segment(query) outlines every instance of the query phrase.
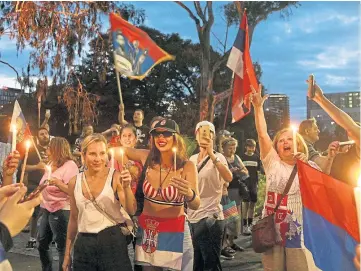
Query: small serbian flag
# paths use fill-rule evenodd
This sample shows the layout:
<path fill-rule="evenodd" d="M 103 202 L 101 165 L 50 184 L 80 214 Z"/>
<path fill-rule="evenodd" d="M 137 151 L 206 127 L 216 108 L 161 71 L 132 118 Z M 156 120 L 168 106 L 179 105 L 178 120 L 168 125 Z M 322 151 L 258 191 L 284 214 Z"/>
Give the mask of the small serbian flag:
<path fill-rule="evenodd" d="M 314 261 L 317 267 L 324 271 L 336 271 L 345 270 L 349 271 L 356 270 L 353 261 L 356 246 L 360 241 L 356 208 L 353 189 L 352 187 L 321 172 L 298 160 L 298 169 L 303 207 L 304 244 L 309 249 L 313 256 Z"/>
<path fill-rule="evenodd" d="M 184 232 L 185 216 L 182 216 L 174 218 L 160 218 L 152 217 L 142 214 L 138 218 L 139 225 L 137 234 L 135 254 L 136 263 L 146 263 L 167 269 L 177 270 L 181 270 L 182 264 L 183 248 Z"/>
<path fill-rule="evenodd" d="M 249 85 L 252 85 L 257 92 L 258 90 L 258 82 L 254 70 L 252 60 L 250 54 L 249 42 L 248 25 L 247 19 L 246 12 L 244 12 L 238 33 L 232 49 L 228 60 L 227 65 L 234 73 L 233 91 L 232 104 L 232 123 L 237 122 L 245 116 L 250 112 L 251 106 L 249 95 L 252 91 Z"/>
<path fill-rule="evenodd" d="M 10 127 L 9 126 L 10 132 L 8 141 L 11 145 L 12 141 L 12 129 L 10 129 L 14 125 L 16 125 L 17 132 L 16 141 L 16 150 L 19 151 L 21 157 L 26 154 L 25 153 L 26 148 L 25 146 L 25 142 L 27 139 L 31 139 L 31 132 L 23 114 L 20 106 L 17 100 L 16 100 L 14 104 L 13 114 L 12 117 Z"/>
<path fill-rule="evenodd" d="M 133 79 L 141 80 L 148 75 L 148 74 L 154 66 L 164 61 L 176 59 L 175 57 L 170 55 L 159 47 L 157 45 L 146 33 L 115 14 L 111 12 L 110 16 L 110 20 L 112 35 L 114 54 L 115 69 L 121 74 Z"/>

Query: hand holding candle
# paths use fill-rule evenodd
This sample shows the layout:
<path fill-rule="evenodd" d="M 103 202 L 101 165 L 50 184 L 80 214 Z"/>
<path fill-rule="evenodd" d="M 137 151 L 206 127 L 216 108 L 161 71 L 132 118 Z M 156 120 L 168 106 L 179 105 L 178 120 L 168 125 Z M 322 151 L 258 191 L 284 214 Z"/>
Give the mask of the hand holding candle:
<path fill-rule="evenodd" d="M 297 130 L 298 130 L 296 126 L 294 125 L 291 126 L 293 133 L 293 153 L 296 154 L 297 152 Z"/>
<path fill-rule="evenodd" d="M 174 172 L 176 175 L 177 168 L 176 167 L 176 163 L 177 149 L 178 148 L 174 147 L 172 149 L 174 156 Z"/>
<path fill-rule="evenodd" d="M 25 170 L 27 162 L 28 157 L 29 149 L 31 145 L 31 144 L 30 140 L 27 140 L 25 144 L 26 146 L 26 150 L 24 160 L 24 164 L 23 162 L 22 168 L 20 180 L 20 183 L 23 183 Z"/>

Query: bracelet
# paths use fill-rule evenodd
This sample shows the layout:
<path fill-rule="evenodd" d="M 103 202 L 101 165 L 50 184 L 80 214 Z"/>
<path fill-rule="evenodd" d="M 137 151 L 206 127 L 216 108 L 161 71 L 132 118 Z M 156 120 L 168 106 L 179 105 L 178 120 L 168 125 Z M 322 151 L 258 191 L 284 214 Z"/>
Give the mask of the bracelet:
<path fill-rule="evenodd" d="M 215 165 L 219 162 L 220 162 L 220 160 L 217 156 L 216 158 L 213 162 L 214 166 Z"/>
<path fill-rule="evenodd" d="M 193 193 L 193 195 L 191 199 L 190 200 L 186 200 L 185 198 L 185 202 L 188 202 L 186 203 L 191 202 L 195 199 L 196 195 L 195 191 L 192 189 L 191 189 Z"/>

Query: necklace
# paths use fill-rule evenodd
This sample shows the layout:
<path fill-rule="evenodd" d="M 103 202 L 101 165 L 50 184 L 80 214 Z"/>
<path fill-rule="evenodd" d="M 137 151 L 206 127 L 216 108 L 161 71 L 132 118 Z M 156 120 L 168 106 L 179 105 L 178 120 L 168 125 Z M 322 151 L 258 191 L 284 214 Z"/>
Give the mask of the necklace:
<path fill-rule="evenodd" d="M 163 183 L 164 183 L 170 172 L 172 168 L 169 168 L 168 172 L 164 179 L 163 180 L 162 182 L 161 174 L 162 170 L 161 163 L 160 164 L 160 182 L 158 190 L 158 194 L 157 192 L 158 196 L 161 192 Z"/>

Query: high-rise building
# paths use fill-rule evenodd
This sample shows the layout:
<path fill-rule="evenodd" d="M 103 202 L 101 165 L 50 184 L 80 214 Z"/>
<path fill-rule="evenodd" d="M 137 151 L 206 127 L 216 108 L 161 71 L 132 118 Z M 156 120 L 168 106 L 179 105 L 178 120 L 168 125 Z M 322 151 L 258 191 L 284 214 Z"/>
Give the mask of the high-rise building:
<path fill-rule="evenodd" d="M 360 92 L 345 92 L 341 93 L 332 93 L 324 94 L 328 100 L 329 100 L 336 106 L 348 114 L 354 121 L 360 122 Z M 322 108 L 318 104 L 311 100 L 307 99 L 307 118 L 312 118 L 314 117 L 317 121 L 320 130 L 323 131 L 327 130 L 331 133 L 335 131 L 336 124 Z"/>
<path fill-rule="evenodd" d="M 5 87 L 0 88 L 0 106 L 6 104 L 10 103 L 15 100 L 19 97 L 21 93 L 21 89 L 19 89 L 7 87 L 3 86 Z"/>
<path fill-rule="evenodd" d="M 270 94 L 264 105 L 265 115 L 268 131 L 271 137 L 279 130 L 283 128 L 288 127 L 290 123 L 290 121 L 289 96 L 282 94 Z"/>

